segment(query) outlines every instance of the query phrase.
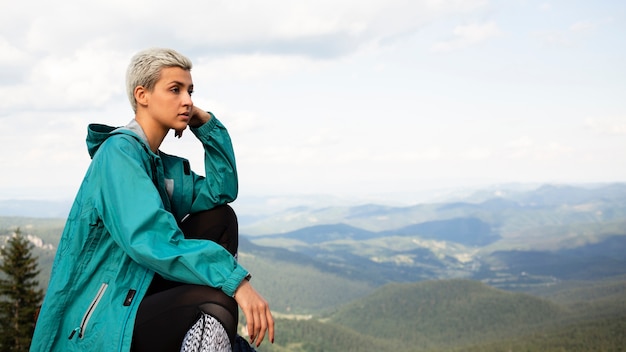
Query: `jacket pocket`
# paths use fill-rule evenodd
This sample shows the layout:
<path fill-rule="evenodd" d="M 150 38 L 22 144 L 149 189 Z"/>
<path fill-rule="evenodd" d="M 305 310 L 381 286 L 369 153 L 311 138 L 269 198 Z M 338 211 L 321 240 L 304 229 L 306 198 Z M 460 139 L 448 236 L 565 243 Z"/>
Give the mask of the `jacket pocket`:
<path fill-rule="evenodd" d="M 77 332 L 79 338 L 83 338 L 86 329 L 88 325 L 89 321 L 101 300 L 105 292 L 108 287 L 108 283 L 102 283 L 96 295 L 89 306 L 84 315 L 79 326 L 72 331 L 68 339 L 72 339 Z"/>

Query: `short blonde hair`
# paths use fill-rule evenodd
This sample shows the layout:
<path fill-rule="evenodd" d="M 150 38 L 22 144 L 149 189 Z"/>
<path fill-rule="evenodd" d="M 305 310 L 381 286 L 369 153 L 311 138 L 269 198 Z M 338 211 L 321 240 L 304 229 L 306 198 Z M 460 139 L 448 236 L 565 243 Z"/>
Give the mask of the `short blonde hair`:
<path fill-rule="evenodd" d="M 162 48 L 150 48 L 139 52 L 133 56 L 126 72 L 126 82 L 127 94 L 134 112 L 136 112 L 137 108 L 137 102 L 134 95 L 135 87 L 142 86 L 150 91 L 153 89 L 160 77 L 161 69 L 169 67 L 178 67 L 190 71 L 192 67 L 192 63 L 188 58 L 174 50 Z"/>

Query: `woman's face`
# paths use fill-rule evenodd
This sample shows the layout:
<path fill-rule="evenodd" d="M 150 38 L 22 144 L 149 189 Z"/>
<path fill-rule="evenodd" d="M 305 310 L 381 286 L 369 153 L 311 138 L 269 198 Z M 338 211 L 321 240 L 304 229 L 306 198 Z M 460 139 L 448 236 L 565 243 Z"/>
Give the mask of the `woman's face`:
<path fill-rule="evenodd" d="M 186 128 L 190 118 L 190 114 L 193 104 L 191 97 L 193 90 L 193 83 L 190 71 L 177 67 L 168 67 L 162 69 L 159 79 L 152 90 L 147 93 L 147 108 L 150 115 L 164 130 L 169 131 L 170 129 L 181 130 Z"/>

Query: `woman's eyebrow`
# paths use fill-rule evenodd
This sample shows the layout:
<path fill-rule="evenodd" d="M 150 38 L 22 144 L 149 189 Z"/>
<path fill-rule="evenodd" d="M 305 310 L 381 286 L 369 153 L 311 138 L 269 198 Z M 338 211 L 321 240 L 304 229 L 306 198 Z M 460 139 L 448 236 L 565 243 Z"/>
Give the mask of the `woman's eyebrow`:
<path fill-rule="evenodd" d="M 187 84 L 183 82 L 175 80 L 174 80 L 169 83 L 171 84 L 175 84 L 179 86 L 187 86 Z M 190 86 L 189 87 L 193 88 L 193 83 L 188 85 Z"/>

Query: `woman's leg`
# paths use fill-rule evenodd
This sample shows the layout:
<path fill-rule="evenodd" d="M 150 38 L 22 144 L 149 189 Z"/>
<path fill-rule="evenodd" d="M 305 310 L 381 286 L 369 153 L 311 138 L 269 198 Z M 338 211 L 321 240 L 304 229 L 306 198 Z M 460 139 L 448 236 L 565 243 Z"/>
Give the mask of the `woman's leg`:
<path fill-rule="evenodd" d="M 228 205 L 221 205 L 212 209 L 192 214 L 186 217 L 179 225 L 186 238 L 195 239 L 204 239 L 213 241 L 221 245 L 229 251 L 232 255 L 236 257 L 238 248 L 238 224 L 236 215 L 233 209 Z"/>
<path fill-rule="evenodd" d="M 135 324 L 132 350 L 137 352 L 148 351 L 180 351 L 183 340 L 189 330 L 204 314 L 208 314 L 220 322 L 232 344 L 236 336 L 238 306 L 235 301 L 220 290 L 206 286 L 192 285 L 181 285 L 174 288 L 145 297 L 140 304 Z"/>
<path fill-rule="evenodd" d="M 236 215 L 233 209 L 228 205 L 221 205 L 209 210 L 191 214 L 184 219 L 179 226 L 187 238 L 194 239 L 201 239 L 210 240 L 221 245 L 229 251 L 233 256 L 237 257 L 238 243 L 238 224 Z M 160 274 L 155 274 L 154 278 L 148 291 L 147 295 L 149 295 L 181 285 L 182 283 L 166 280 Z"/>
<path fill-rule="evenodd" d="M 167 280 L 156 273 L 148 292 L 141 303 L 137 315 L 133 339 L 133 351 L 167 350 L 164 346 L 180 348 L 186 333 L 203 314 L 208 314 L 216 318 L 224 327 L 232 344 L 236 336 L 236 329 L 238 321 L 238 309 L 235 299 L 224 294 L 221 290 L 205 286 L 191 285 Z M 236 257 L 238 243 L 238 226 L 236 216 L 232 208 L 226 204 L 215 208 L 188 216 L 179 226 L 187 238 L 211 240 L 220 244 Z"/>

